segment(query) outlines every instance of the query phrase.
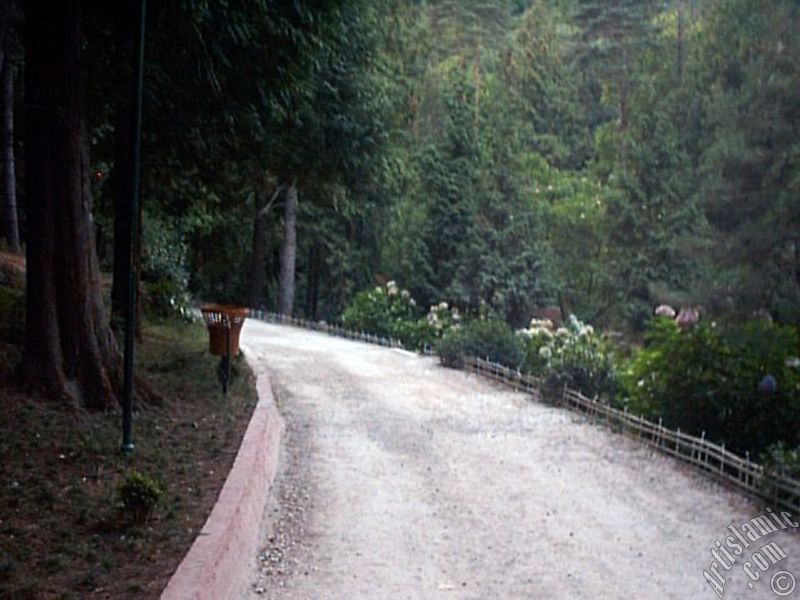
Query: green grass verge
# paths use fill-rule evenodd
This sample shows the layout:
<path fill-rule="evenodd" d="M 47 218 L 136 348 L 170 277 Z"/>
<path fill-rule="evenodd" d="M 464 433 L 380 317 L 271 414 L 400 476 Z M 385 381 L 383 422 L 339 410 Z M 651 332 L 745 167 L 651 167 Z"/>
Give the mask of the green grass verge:
<path fill-rule="evenodd" d="M 202 526 L 229 471 L 256 400 L 253 377 L 242 358 L 236 359 L 230 393 L 224 397 L 216 377 L 217 358 L 208 354 L 206 331 L 201 324 L 163 321 L 144 325 L 144 341 L 137 345 L 137 373 L 165 398 L 164 406 L 137 411 L 134 422 L 135 452 L 127 458 L 120 453 L 120 412 L 90 413 L 6 386 L 0 392 L 0 598 L 157 598 Z M 126 509 L 119 491 L 133 470 L 159 483 L 163 491 L 154 510 L 145 516 Z M 19 357 L 19 348 L 6 341 L 6 355 Z M 1 363 L 0 370 L 10 368 L 10 361 Z"/>

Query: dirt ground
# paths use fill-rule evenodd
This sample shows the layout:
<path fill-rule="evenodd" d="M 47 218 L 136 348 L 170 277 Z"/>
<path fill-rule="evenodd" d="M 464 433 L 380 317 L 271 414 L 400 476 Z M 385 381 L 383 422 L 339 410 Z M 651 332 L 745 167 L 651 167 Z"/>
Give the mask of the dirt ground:
<path fill-rule="evenodd" d="M 0 600 L 156 600 L 202 528 L 231 467 L 255 405 L 256 393 L 249 368 L 236 360 L 237 375 L 227 396 L 223 396 L 215 375 L 217 359 L 208 354 L 207 332 L 201 324 L 147 321 L 144 326 L 144 340 L 136 346 L 137 374 L 154 389 L 164 394 L 164 404 L 135 411 L 133 428 L 135 451 L 129 458 L 120 453 L 120 411 L 90 412 L 48 398 L 34 390 L 19 388 L 8 371 L 20 356 L 21 347 L 7 343 L 14 361 L 5 362 L 0 342 Z M 163 491 L 158 505 L 146 518 L 137 519 L 121 505 L 121 486 L 132 469 L 160 483 Z"/>
<path fill-rule="evenodd" d="M 535 598 L 719 598 L 702 573 L 711 566 L 714 541 L 725 543 L 728 525 L 744 523 L 766 509 L 670 459 L 562 409 L 554 408 L 471 375 L 441 367 L 436 360 L 296 329 L 248 321 L 242 338 L 268 365 L 278 405 L 287 423 L 281 470 L 263 520 L 264 545 L 242 598 L 300 599 Z M 725 570 L 724 598 L 774 598 L 770 584 L 785 593 L 800 568 L 800 537 L 788 529 L 760 539 Z M 787 554 L 785 559 L 760 571 L 752 566 L 751 555 L 772 540 Z M 748 559 L 758 580 L 753 583 L 742 568 Z"/>

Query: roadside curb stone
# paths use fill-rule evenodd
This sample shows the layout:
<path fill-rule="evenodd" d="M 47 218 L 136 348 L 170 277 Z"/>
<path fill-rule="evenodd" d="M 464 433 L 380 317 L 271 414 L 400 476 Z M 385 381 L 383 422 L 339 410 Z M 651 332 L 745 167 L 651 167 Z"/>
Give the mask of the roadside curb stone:
<path fill-rule="evenodd" d="M 161 600 L 224 600 L 238 598 L 245 578 L 249 575 L 252 559 L 257 553 L 261 542 L 259 525 L 278 466 L 280 447 L 285 425 L 276 407 L 269 378 L 264 367 L 257 361 L 254 352 L 246 351 L 245 356 L 257 377 L 256 382 L 258 401 L 227 479 L 205 524 L 161 595 Z"/>

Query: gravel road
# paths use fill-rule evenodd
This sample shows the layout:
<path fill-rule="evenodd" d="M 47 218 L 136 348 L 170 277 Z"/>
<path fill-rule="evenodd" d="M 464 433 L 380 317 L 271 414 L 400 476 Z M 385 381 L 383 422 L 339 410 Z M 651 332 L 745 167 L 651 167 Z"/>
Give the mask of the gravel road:
<path fill-rule="evenodd" d="M 287 327 L 248 321 L 243 334 L 244 344 L 270 376 L 278 405 L 287 425 L 280 470 L 262 523 L 264 543 L 243 598 L 302 599 L 586 599 L 718 598 L 702 573 L 711 566 L 714 542 L 729 536 L 728 525 L 745 523 L 765 509 L 695 473 L 679 463 L 568 412 L 465 373 L 440 367 L 437 360 Z M 769 582 L 781 569 L 800 575 L 800 537 L 786 529 L 752 544 L 728 571 L 719 569 L 726 579 L 723 598 L 774 598 Z M 788 557 L 764 570 L 752 590 L 742 564 L 767 541 L 776 541 Z M 787 575 L 775 584 L 786 591 Z"/>

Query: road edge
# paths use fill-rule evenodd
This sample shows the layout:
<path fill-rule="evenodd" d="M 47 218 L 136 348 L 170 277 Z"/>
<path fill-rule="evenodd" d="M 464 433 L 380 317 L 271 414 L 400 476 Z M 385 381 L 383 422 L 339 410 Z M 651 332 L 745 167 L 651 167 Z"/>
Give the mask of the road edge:
<path fill-rule="evenodd" d="M 281 440 L 286 426 L 277 409 L 268 375 L 263 367 L 259 369 L 252 352 L 248 351 L 245 356 L 256 377 L 256 385 L 258 400 L 230 472 L 215 504 L 202 529 L 160 596 L 161 600 L 224 600 L 238 598 L 260 544 L 260 521 L 278 468 Z"/>

